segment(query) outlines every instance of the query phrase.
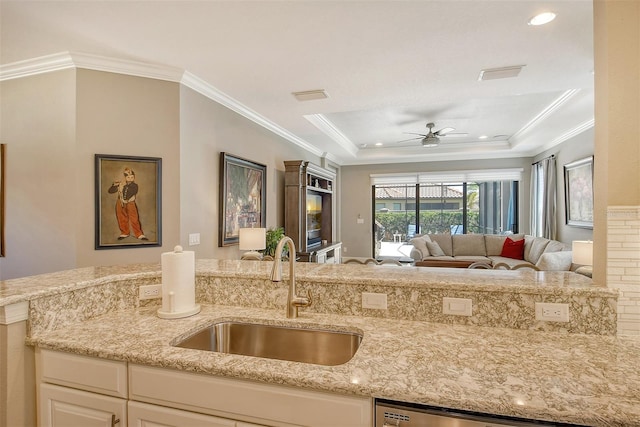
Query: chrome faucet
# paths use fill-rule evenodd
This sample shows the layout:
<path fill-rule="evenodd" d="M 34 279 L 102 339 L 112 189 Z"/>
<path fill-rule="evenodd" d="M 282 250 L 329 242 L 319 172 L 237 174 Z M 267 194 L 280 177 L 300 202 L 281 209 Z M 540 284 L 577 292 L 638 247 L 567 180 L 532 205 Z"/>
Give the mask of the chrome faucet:
<path fill-rule="evenodd" d="M 282 281 L 282 265 L 281 255 L 285 244 L 288 244 L 289 252 L 289 286 L 286 309 L 286 318 L 298 318 L 298 307 L 306 307 L 310 306 L 312 302 L 310 293 L 308 291 L 306 296 L 300 296 L 296 295 L 295 268 L 295 263 L 296 251 L 294 242 L 290 237 L 284 236 L 278 243 L 275 251 L 273 268 L 271 274 L 271 281 L 276 282 Z"/>

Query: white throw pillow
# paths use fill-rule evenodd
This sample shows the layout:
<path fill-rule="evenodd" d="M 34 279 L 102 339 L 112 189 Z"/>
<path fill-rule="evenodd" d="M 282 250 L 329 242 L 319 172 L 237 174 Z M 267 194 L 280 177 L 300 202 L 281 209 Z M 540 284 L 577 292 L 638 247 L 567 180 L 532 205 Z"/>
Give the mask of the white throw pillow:
<path fill-rule="evenodd" d="M 540 270 L 545 271 L 568 271 L 571 269 L 572 261 L 572 251 L 559 251 L 555 252 L 546 252 L 541 255 L 536 265 Z"/>
<path fill-rule="evenodd" d="M 428 242 L 421 236 L 419 237 L 415 237 L 410 240 L 409 243 L 413 245 L 414 247 L 415 248 L 421 252 L 423 258 L 426 257 L 430 256 L 430 253 L 428 248 L 426 244 Z"/>
<path fill-rule="evenodd" d="M 428 249 L 431 256 L 445 256 L 445 254 L 437 242 L 426 242 L 426 245 Z"/>

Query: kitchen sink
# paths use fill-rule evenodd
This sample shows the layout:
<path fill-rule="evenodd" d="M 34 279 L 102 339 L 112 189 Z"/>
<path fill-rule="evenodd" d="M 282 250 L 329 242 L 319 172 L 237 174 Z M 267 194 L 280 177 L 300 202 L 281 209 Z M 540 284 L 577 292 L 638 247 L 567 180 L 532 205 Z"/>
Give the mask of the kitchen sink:
<path fill-rule="evenodd" d="M 360 333 L 318 329 L 312 329 L 232 321 L 224 321 L 213 324 L 172 345 L 177 347 L 274 359 L 330 366 L 340 365 L 349 361 L 358 350 L 362 337 Z"/>

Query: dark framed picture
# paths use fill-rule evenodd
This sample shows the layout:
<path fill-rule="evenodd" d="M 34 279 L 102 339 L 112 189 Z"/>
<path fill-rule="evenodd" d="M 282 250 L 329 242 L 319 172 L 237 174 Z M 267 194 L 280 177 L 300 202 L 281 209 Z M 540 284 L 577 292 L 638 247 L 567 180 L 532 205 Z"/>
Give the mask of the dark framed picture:
<path fill-rule="evenodd" d="M 158 158 L 95 154 L 95 249 L 137 248 L 162 245 L 161 236 L 161 193 L 162 159 Z"/>
<path fill-rule="evenodd" d="M 266 228 L 266 166 L 261 164 L 222 152 L 220 156 L 220 190 L 219 247 L 238 244 L 240 228 L 252 228 L 257 227 Z"/>
<path fill-rule="evenodd" d="M 593 212 L 594 208 L 593 183 L 593 164 L 594 156 L 572 162 L 568 164 L 564 165 L 566 225 L 587 228 L 593 228 Z"/>

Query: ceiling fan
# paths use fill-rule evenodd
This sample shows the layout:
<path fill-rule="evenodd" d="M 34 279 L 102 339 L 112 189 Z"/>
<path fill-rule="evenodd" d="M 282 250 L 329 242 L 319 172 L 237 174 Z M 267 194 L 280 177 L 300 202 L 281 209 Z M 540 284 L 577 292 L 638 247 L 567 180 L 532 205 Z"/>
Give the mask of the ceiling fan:
<path fill-rule="evenodd" d="M 440 141 L 440 136 L 445 136 L 446 134 L 455 130 L 454 128 L 448 127 L 443 128 L 434 132 L 433 131 L 435 124 L 430 122 L 425 125 L 428 129 L 428 133 L 424 134 L 405 132 L 409 134 L 420 135 L 417 137 L 405 140 L 398 142 L 403 142 L 420 139 L 423 147 L 434 147 L 438 145 Z"/>

